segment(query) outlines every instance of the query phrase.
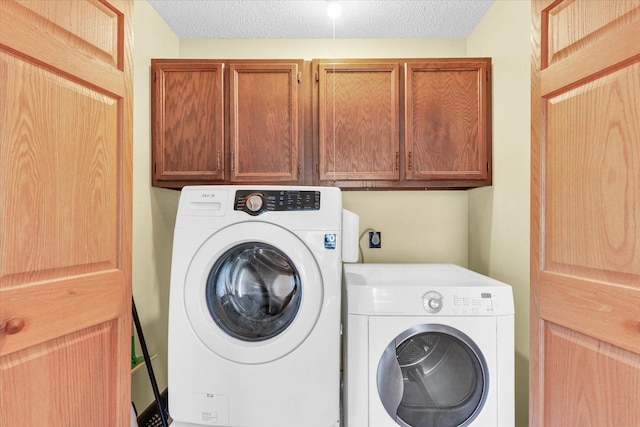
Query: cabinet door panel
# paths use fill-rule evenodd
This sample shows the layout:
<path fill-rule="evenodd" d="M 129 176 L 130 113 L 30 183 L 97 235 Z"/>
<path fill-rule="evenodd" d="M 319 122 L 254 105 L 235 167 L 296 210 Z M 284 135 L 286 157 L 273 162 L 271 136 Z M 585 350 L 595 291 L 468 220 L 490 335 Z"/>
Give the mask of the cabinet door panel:
<path fill-rule="evenodd" d="M 230 78 L 229 99 L 230 122 L 229 126 L 231 161 L 230 181 L 235 182 L 260 182 L 297 183 L 299 177 L 301 141 L 299 124 L 302 120 L 302 102 L 298 99 L 301 93 L 299 75 L 304 61 L 281 63 L 229 63 Z"/>
<path fill-rule="evenodd" d="M 349 180 L 399 180 L 398 160 L 400 143 L 399 130 L 399 63 L 378 64 L 370 63 L 332 64 L 324 63 L 319 65 L 318 90 L 318 172 L 320 181 Z"/>
<path fill-rule="evenodd" d="M 407 180 L 484 180 L 488 178 L 489 166 L 488 151 L 489 135 L 487 131 L 489 70 L 490 60 L 474 62 L 469 61 L 455 62 L 442 61 L 419 63 L 407 63 L 405 136 L 406 140 L 405 162 L 406 166 L 405 175 Z"/>
<path fill-rule="evenodd" d="M 153 144 L 153 185 L 172 187 L 178 183 L 221 181 L 225 178 L 224 169 L 224 114 L 223 63 L 215 61 L 152 60 L 153 82 L 152 100 Z"/>

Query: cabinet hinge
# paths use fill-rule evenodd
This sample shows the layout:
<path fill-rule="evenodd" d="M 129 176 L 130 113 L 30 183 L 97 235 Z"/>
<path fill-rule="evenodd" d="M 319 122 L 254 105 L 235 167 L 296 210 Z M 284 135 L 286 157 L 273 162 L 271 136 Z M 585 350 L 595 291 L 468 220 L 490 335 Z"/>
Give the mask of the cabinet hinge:
<path fill-rule="evenodd" d="M 317 162 L 315 165 L 315 169 L 316 173 L 320 174 L 319 173 L 319 165 Z"/>
<path fill-rule="evenodd" d="M 233 171 L 235 170 L 235 157 L 234 152 L 231 152 L 231 159 L 230 170 Z"/>
<path fill-rule="evenodd" d="M 302 76 L 300 71 L 298 71 L 297 74 L 297 82 L 300 83 L 301 83 Z"/>
<path fill-rule="evenodd" d="M 220 171 L 222 168 L 222 163 L 221 158 L 222 156 L 220 150 L 217 150 L 217 171 Z"/>
<path fill-rule="evenodd" d="M 408 155 L 408 170 L 412 170 L 412 152 L 410 151 Z"/>
<path fill-rule="evenodd" d="M 302 174 L 302 163 L 300 162 L 298 166 L 298 174 Z"/>
<path fill-rule="evenodd" d="M 319 80 L 319 75 L 318 71 L 315 71 L 314 78 L 315 78 L 315 82 L 318 82 Z"/>
<path fill-rule="evenodd" d="M 157 73 L 155 70 L 153 73 L 153 82 L 155 83 L 157 79 Z"/>
<path fill-rule="evenodd" d="M 395 170 L 397 171 L 399 168 L 399 151 L 396 151 L 395 156 Z"/>
<path fill-rule="evenodd" d="M 157 162 L 154 161 L 153 169 L 153 173 L 156 174 L 157 172 Z"/>

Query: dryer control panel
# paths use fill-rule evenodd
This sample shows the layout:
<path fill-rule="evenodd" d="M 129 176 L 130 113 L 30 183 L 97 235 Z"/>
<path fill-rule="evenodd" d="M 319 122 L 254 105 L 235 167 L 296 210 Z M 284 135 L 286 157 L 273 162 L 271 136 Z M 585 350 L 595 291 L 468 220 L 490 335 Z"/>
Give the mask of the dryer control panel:
<path fill-rule="evenodd" d="M 295 211 L 320 210 L 320 191 L 274 190 L 276 191 L 269 191 L 244 189 L 242 190 L 237 190 L 235 196 L 234 210 L 239 210 L 255 216 L 267 211 Z"/>
<path fill-rule="evenodd" d="M 435 291 L 430 291 L 423 295 L 422 300 L 423 308 L 430 314 L 438 314 L 444 307 L 447 314 L 464 315 L 491 315 L 495 313 L 497 302 L 494 295 L 488 290 L 484 292 L 471 290 L 466 290 L 462 293 L 456 292 L 446 292 L 446 298 L 442 293 Z"/>

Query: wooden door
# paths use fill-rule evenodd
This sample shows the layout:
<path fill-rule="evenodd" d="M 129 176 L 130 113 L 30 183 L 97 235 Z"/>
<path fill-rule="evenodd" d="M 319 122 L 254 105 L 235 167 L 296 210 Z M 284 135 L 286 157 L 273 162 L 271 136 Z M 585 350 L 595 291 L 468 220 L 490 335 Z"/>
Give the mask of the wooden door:
<path fill-rule="evenodd" d="M 406 66 L 405 99 L 405 176 L 407 180 L 448 181 L 459 181 L 453 186 L 463 186 L 465 181 L 471 186 L 487 185 L 491 183 L 490 169 L 491 151 L 491 80 L 490 76 L 491 58 L 459 59 L 442 59 L 425 62 L 407 61 Z"/>
<path fill-rule="evenodd" d="M 400 64 L 396 61 L 370 63 L 354 61 L 350 62 L 327 63 L 319 62 L 314 67 L 317 71 L 317 124 L 318 178 L 321 183 L 330 183 L 336 181 L 360 181 L 399 180 L 400 137 L 399 133 L 400 107 Z"/>
<path fill-rule="evenodd" d="M 0 1 L 0 295 L 0 320 L 6 327 L 0 335 L 0 423 L 3 427 L 62 426 L 129 426 L 130 401 L 131 303 L 131 205 L 132 95 L 132 2 L 126 0 L 100 1 L 20 1 Z"/>
<path fill-rule="evenodd" d="M 229 61 L 229 108 L 230 181 L 236 183 L 249 183 L 300 184 L 303 155 L 303 102 L 300 97 L 304 93 L 300 88 L 302 81 L 303 60 L 284 60 L 282 61 Z"/>
<path fill-rule="evenodd" d="M 153 161 L 152 182 L 154 186 L 173 188 L 180 188 L 184 185 L 209 184 L 225 179 L 224 118 L 223 61 L 209 60 L 152 59 L 152 109 L 151 113 L 152 127 L 152 157 Z"/>
<path fill-rule="evenodd" d="M 606 0 L 556 1 L 534 0 L 532 4 L 533 34 L 532 78 L 531 319 L 531 357 L 530 426 L 635 427 L 640 425 L 640 28 L 640 0 Z"/>

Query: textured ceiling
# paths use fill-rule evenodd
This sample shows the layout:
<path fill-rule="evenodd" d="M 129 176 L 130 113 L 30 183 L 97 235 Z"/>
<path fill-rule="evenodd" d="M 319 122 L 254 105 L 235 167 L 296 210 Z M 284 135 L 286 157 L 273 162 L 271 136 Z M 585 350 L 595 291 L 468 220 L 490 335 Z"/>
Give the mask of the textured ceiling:
<path fill-rule="evenodd" d="M 327 13 L 327 1 L 302 0 L 288 1 L 262 0 L 258 1 L 244 0 L 229 1 L 223 0 L 148 0 L 177 36 L 182 39 L 205 38 L 242 39 L 269 38 L 332 38 L 334 34 L 333 22 Z M 399 1 L 393 0 L 353 1 L 336 1 L 343 10 L 335 23 L 335 38 L 467 38 L 495 0 L 427 0 Z"/>

